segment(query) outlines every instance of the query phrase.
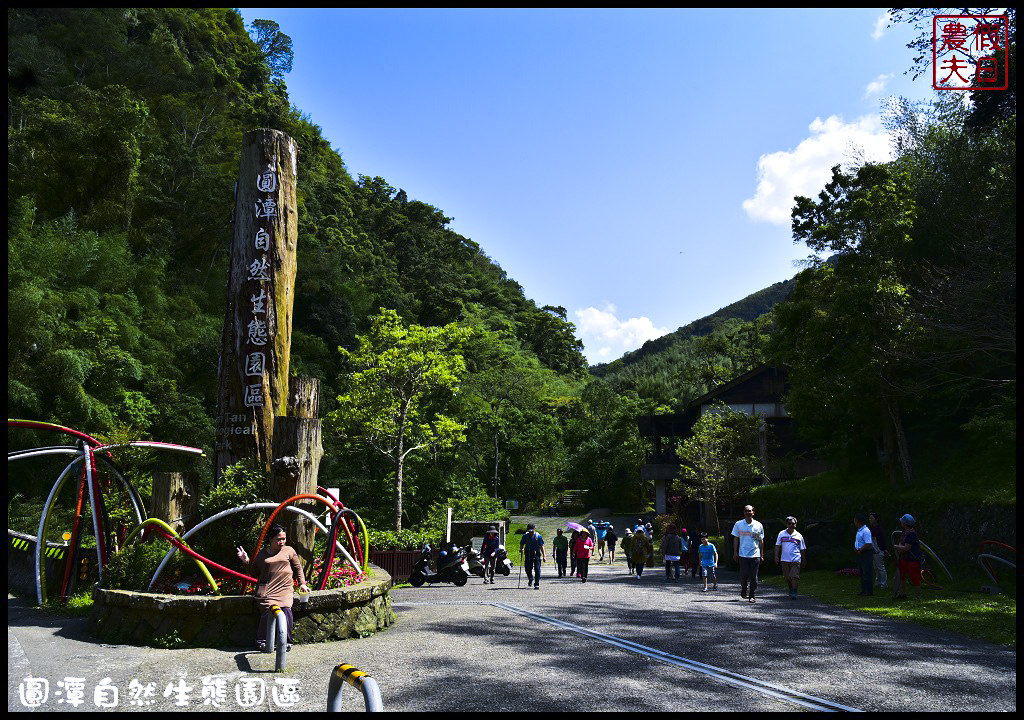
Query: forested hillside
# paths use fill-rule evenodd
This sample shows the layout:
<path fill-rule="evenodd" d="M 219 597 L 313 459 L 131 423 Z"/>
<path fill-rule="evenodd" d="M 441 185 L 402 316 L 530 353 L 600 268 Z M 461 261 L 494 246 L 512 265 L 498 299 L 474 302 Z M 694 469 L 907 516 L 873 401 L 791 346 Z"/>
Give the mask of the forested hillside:
<path fill-rule="evenodd" d="M 565 457 L 559 415 L 579 396 L 587 367 L 563 308 L 538 308 L 474 242 L 450 230 L 444 213 L 375 177 L 353 177 L 312 120 L 290 105 L 283 74 L 290 65 L 290 40 L 272 23 L 256 23 L 249 33 L 234 9 L 11 9 L 8 14 L 9 111 L 8 416 L 50 420 L 98 434 L 138 435 L 211 447 L 232 206 L 242 134 L 254 127 L 274 127 L 292 136 L 299 144 L 299 252 L 292 359 L 293 372 L 321 378 L 322 415 L 334 409 L 345 375 L 338 347 L 352 349 L 380 307 L 395 309 L 407 324 L 430 326 L 459 322 L 478 331 L 467 357 L 471 372 L 460 400 L 477 420 L 460 452 L 434 459 L 447 473 L 422 467 L 422 475 L 448 475 L 462 490 L 496 474 L 511 482 L 541 453 L 558 463 Z M 353 501 L 387 471 L 367 453 L 343 452 L 331 437 L 323 471 L 328 484 L 352 484 Z M 448 490 L 444 482 L 420 499 L 425 503 Z M 504 390 L 502 375 L 517 375 Z"/>
<path fill-rule="evenodd" d="M 591 374 L 606 380 L 621 391 L 628 391 L 681 408 L 713 387 L 751 369 L 764 361 L 763 344 L 772 322 L 770 312 L 775 305 L 789 297 L 795 283 L 788 279 L 756 292 L 709 315 L 689 323 L 670 334 L 645 342 L 642 347 L 613 362 L 592 367 Z"/>

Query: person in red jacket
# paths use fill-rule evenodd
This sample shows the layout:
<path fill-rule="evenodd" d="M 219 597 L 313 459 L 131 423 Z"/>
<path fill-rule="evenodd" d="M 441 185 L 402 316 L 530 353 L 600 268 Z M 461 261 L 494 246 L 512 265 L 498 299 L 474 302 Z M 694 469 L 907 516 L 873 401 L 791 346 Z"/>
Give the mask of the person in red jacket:
<path fill-rule="evenodd" d="M 577 538 L 574 551 L 577 561 L 577 569 L 583 583 L 587 582 L 589 561 L 594 547 L 594 543 L 592 538 L 589 533 L 581 532 Z"/>

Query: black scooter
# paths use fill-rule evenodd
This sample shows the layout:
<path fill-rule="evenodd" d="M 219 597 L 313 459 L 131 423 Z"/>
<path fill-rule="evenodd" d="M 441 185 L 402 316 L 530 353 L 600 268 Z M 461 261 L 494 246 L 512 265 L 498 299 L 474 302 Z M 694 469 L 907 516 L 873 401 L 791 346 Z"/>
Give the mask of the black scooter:
<path fill-rule="evenodd" d="M 463 586 L 468 582 L 469 568 L 465 558 L 465 549 L 458 550 L 450 553 L 444 558 L 439 560 L 439 566 L 436 573 L 432 571 L 430 567 L 431 549 L 429 545 L 425 545 L 418 560 L 414 566 L 409 581 L 413 587 L 419 587 L 426 583 L 434 583 L 449 582 L 457 586 Z"/>

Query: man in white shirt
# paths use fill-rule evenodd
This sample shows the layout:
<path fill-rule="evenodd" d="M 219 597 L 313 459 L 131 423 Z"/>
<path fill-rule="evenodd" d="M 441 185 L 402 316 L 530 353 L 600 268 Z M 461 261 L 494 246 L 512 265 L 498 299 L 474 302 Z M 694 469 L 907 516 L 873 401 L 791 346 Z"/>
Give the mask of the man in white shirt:
<path fill-rule="evenodd" d="M 804 558 L 806 546 L 803 536 L 796 530 L 797 521 L 794 516 L 786 517 L 787 529 L 779 533 L 775 548 L 775 564 L 781 564 L 782 572 L 789 588 L 791 600 L 797 598 L 797 590 L 801 569 L 804 565 Z"/>
<path fill-rule="evenodd" d="M 873 594 L 873 558 L 875 549 L 866 516 L 862 513 L 856 513 L 854 523 L 857 528 L 857 533 L 855 539 L 855 551 L 858 555 L 858 561 L 861 577 L 861 591 L 859 595 L 865 596 Z"/>
<path fill-rule="evenodd" d="M 735 523 L 731 533 L 734 539 L 734 558 L 739 564 L 741 588 L 741 597 L 746 598 L 750 603 L 754 603 L 757 584 L 757 575 L 760 562 L 764 554 L 764 529 L 761 523 L 753 519 L 754 509 L 750 504 L 743 508 L 744 518 Z"/>

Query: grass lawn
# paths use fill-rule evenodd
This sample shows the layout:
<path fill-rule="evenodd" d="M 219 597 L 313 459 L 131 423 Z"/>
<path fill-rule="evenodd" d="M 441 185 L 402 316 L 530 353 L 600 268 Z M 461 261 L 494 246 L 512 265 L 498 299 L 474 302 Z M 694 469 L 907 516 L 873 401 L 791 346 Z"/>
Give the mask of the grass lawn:
<path fill-rule="evenodd" d="M 858 596 L 860 579 L 856 577 L 839 576 L 833 570 L 802 571 L 799 586 L 800 594 L 809 596 L 830 604 L 892 619 L 960 633 L 967 636 L 993 643 L 1016 647 L 1016 609 L 1015 586 L 1011 581 L 1005 589 L 1012 594 L 990 595 L 978 592 L 983 582 L 980 578 L 945 583 L 942 590 L 922 585 L 920 604 L 912 599 L 913 590 L 909 591 L 907 600 L 892 601 L 890 590 L 880 591 L 876 588 L 876 594 L 868 597 Z M 785 580 L 780 576 L 765 576 L 761 582 L 776 587 L 785 588 Z"/>

